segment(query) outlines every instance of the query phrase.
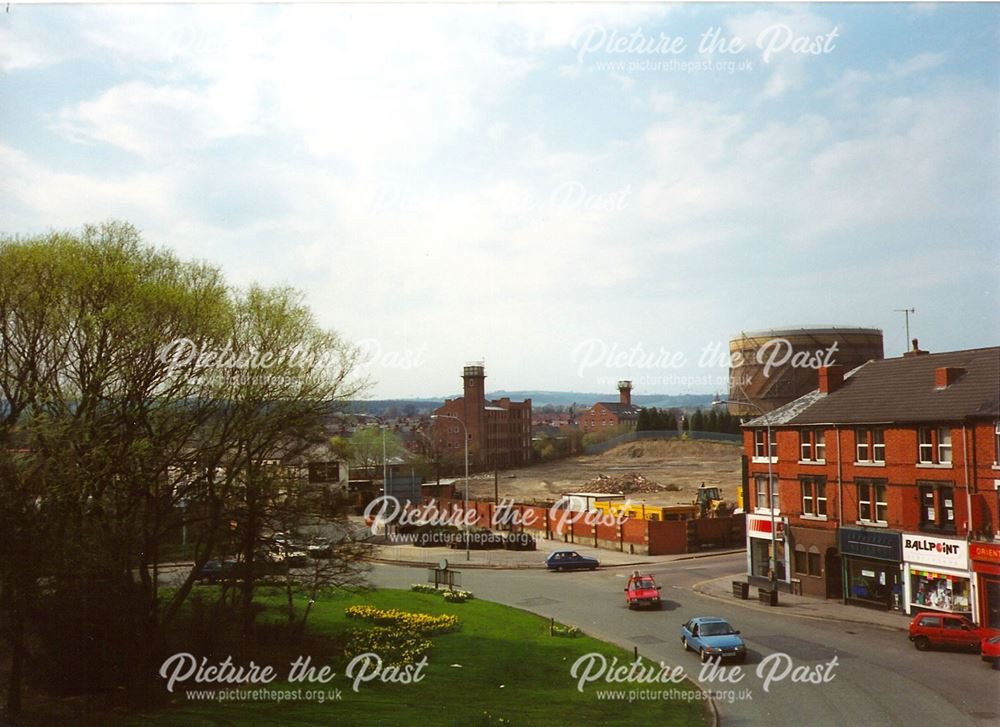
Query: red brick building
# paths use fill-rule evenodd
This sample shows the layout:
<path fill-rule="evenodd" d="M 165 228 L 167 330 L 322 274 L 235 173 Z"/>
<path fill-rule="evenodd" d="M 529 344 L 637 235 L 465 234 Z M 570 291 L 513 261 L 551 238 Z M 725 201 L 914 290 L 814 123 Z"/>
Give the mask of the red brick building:
<path fill-rule="evenodd" d="M 470 468 L 480 470 L 513 467 L 530 463 L 532 455 L 531 434 L 532 408 L 531 399 L 516 403 L 506 397 L 488 402 L 485 396 L 485 370 L 482 362 L 465 366 L 463 372 L 464 396 L 447 401 L 433 413 L 440 418 L 434 421 L 434 436 L 448 452 L 454 452 L 454 461 L 460 461 L 464 456 L 464 433 L 462 424 L 456 421 L 449 421 L 448 417 L 456 417 L 464 423 L 468 431 Z"/>
<path fill-rule="evenodd" d="M 767 583 L 773 520 L 776 528 L 778 588 L 911 613 L 926 609 L 964 613 L 997 629 L 1000 623 L 1000 347 L 930 354 L 918 350 L 899 358 L 867 362 L 846 375 L 838 365 L 820 369 L 819 389 L 744 425 L 744 445 L 749 464 L 747 564 L 751 583 Z M 769 487 L 768 464 L 773 476 Z"/>
<path fill-rule="evenodd" d="M 578 427 L 585 432 L 595 432 L 606 428 L 627 425 L 635 426 L 638 420 L 640 408 L 631 404 L 631 381 L 619 381 L 618 386 L 620 397 L 618 402 L 597 402 L 589 409 L 581 413 L 578 418 Z"/>

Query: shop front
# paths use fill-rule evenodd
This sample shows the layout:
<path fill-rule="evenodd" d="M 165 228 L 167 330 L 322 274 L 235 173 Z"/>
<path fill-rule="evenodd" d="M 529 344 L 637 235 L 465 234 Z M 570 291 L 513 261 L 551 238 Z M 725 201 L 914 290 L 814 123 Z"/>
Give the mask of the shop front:
<path fill-rule="evenodd" d="M 904 534 L 902 538 L 905 580 L 906 610 L 908 614 L 929 610 L 957 613 L 972 617 L 972 604 L 971 581 L 968 565 L 969 549 L 965 540 Z"/>
<path fill-rule="evenodd" d="M 972 603 L 976 609 L 974 620 L 981 625 L 1000 630 L 1000 544 L 972 542 L 969 547 L 969 553 L 975 585 L 975 592 L 979 597 Z"/>
<path fill-rule="evenodd" d="M 901 535 L 898 531 L 860 528 L 841 528 L 838 534 L 844 572 L 844 597 L 847 604 L 895 610 L 903 610 L 903 590 L 901 582 Z"/>
<path fill-rule="evenodd" d="M 803 595 L 821 598 L 833 597 L 838 599 L 842 598 L 841 572 L 842 568 L 837 550 L 837 539 L 835 530 L 790 525 L 788 529 L 789 535 L 788 549 L 790 550 L 793 591 L 797 591 Z"/>
<path fill-rule="evenodd" d="M 776 568 L 775 577 L 777 589 L 789 591 L 788 566 L 785 538 L 785 519 L 775 518 L 775 535 L 772 539 L 771 516 L 748 514 L 746 519 L 748 564 L 748 581 L 754 586 L 767 586 L 770 582 L 772 543 L 776 546 Z"/>

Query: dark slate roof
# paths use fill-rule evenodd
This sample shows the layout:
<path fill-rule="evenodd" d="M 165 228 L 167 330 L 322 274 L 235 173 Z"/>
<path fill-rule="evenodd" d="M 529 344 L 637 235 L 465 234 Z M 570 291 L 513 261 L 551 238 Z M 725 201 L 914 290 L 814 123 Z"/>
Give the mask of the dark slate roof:
<path fill-rule="evenodd" d="M 593 406 L 601 405 L 617 415 L 622 416 L 630 416 L 628 415 L 638 416 L 640 409 L 640 407 L 633 405 L 624 405 L 620 402 L 598 402 Z"/>
<path fill-rule="evenodd" d="M 992 418 L 1000 416 L 1000 346 L 934 354 L 870 361 L 852 371 L 845 379 L 842 387 L 829 394 L 821 394 L 817 389 L 769 413 L 767 417 L 758 417 L 744 425 L 752 427 L 788 425 L 888 423 L 955 421 L 977 418 Z M 961 368 L 966 370 L 950 387 L 939 390 L 935 387 L 935 370 L 940 367 Z"/>

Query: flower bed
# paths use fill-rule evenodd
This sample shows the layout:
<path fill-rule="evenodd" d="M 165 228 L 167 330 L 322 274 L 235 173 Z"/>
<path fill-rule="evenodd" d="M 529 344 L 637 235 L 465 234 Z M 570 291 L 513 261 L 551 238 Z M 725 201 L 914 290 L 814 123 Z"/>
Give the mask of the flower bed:
<path fill-rule="evenodd" d="M 345 647 L 345 654 L 349 660 L 361 654 L 370 653 L 378 654 L 384 665 L 402 665 L 414 663 L 428 651 L 432 645 L 430 641 L 411 629 L 402 629 L 386 626 L 376 626 L 368 629 L 357 629 L 352 631 Z"/>
<path fill-rule="evenodd" d="M 380 609 L 370 606 L 359 606 L 346 607 L 345 614 L 350 618 L 355 618 L 383 626 L 389 626 L 402 630 L 411 630 L 415 633 L 428 636 L 446 633 L 457 630 L 460 624 L 459 620 L 456 616 L 448 614 L 437 616 L 432 616 L 428 614 L 403 611 L 398 609 Z"/>
<path fill-rule="evenodd" d="M 412 591 L 422 593 L 433 593 L 442 595 L 445 600 L 449 602 L 460 603 L 474 598 L 474 593 L 459 589 L 440 589 L 424 584 L 414 584 L 410 586 Z"/>

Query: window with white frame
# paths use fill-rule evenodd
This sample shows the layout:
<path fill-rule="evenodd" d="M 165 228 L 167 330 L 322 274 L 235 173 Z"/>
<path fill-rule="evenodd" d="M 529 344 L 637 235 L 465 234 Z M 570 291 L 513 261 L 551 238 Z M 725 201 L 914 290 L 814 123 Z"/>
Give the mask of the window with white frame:
<path fill-rule="evenodd" d="M 777 457 L 776 430 L 770 430 L 770 445 L 768 448 L 767 439 L 768 430 L 762 429 L 754 431 L 754 457 L 760 459 L 765 458 L 769 456 L 773 459 Z"/>
<path fill-rule="evenodd" d="M 1000 419 L 995 424 L 995 452 L 994 463 L 1000 464 Z"/>
<path fill-rule="evenodd" d="M 856 432 L 856 461 L 866 463 L 885 463 L 885 449 L 884 430 L 880 428 L 858 428 Z"/>
<path fill-rule="evenodd" d="M 872 461 L 883 463 L 885 462 L 885 452 L 884 429 L 872 429 L 871 432 L 872 445 L 871 449 L 872 453 Z"/>
<path fill-rule="evenodd" d="M 950 466 L 952 462 L 952 439 L 950 427 L 941 427 L 935 428 L 923 427 L 918 430 L 918 464 L 930 464 Z"/>
<path fill-rule="evenodd" d="M 880 480 L 857 480 L 859 512 L 859 521 L 882 524 L 887 524 L 887 482 Z"/>
<path fill-rule="evenodd" d="M 825 479 L 821 477 L 804 477 L 800 480 L 802 500 L 802 514 L 807 516 L 824 517 L 827 515 L 827 499 L 825 493 Z"/>
<path fill-rule="evenodd" d="M 804 429 L 799 431 L 800 445 L 800 461 L 825 462 L 825 432 L 821 429 Z"/>
<path fill-rule="evenodd" d="M 952 462 L 952 444 L 950 428 L 943 427 L 938 429 L 937 436 L 937 442 L 938 462 L 943 464 Z"/>
<path fill-rule="evenodd" d="M 776 510 L 780 510 L 778 496 L 777 475 L 771 475 L 770 488 L 768 485 L 768 477 L 765 475 L 756 475 L 755 481 L 756 505 L 757 509 L 768 509 L 768 500 L 770 495 L 772 509 Z"/>
<path fill-rule="evenodd" d="M 918 435 L 918 462 L 926 464 L 934 462 L 934 440 L 933 430 L 929 428 L 920 428 Z"/>
<path fill-rule="evenodd" d="M 869 462 L 869 449 L 868 430 L 864 429 L 858 429 L 856 432 L 856 461 L 861 462 Z"/>

